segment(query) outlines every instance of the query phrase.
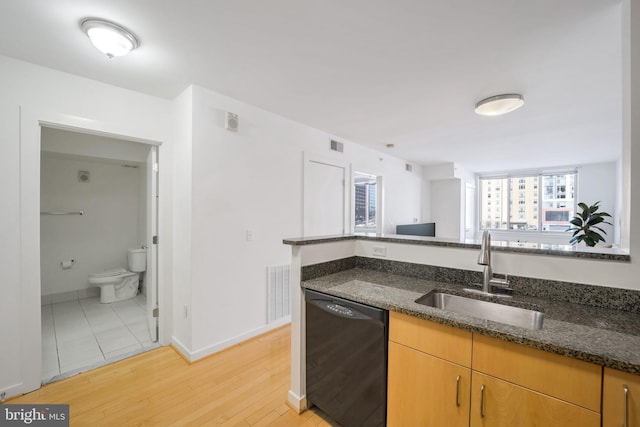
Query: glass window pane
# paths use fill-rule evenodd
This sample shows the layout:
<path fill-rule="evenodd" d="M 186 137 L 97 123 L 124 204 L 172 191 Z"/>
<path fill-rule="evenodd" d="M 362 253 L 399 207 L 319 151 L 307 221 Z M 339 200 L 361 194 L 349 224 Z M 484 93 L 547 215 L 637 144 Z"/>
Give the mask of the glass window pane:
<path fill-rule="evenodd" d="M 357 173 L 354 174 L 355 186 L 354 190 L 355 198 L 354 224 L 357 231 L 370 230 L 375 231 L 377 214 L 376 210 L 377 200 L 377 194 L 376 177 L 363 174 Z"/>
<path fill-rule="evenodd" d="M 507 230 L 507 205 L 506 207 L 507 198 L 502 189 L 508 188 L 507 179 L 497 179 L 480 179 L 481 204 L 480 208 L 481 228 L 486 229 Z"/>
<path fill-rule="evenodd" d="M 575 172 L 570 174 L 552 175 L 546 175 L 542 177 L 544 190 L 542 201 L 542 231 L 563 231 L 570 227 L 569 221 L 574 216 L 575 200 Z"/>
<path fill-rule="evenodd" d="M 535 191 L 538 181 L 538 176 L 520 176 L 522 177 L 510 178 L 510 185 L 512 189 L 511 198 L 514 202 L 510 207 L 509 212 L 509 230 L 538 230 L 538 221 L 534 214 L 537 214 Z"/>

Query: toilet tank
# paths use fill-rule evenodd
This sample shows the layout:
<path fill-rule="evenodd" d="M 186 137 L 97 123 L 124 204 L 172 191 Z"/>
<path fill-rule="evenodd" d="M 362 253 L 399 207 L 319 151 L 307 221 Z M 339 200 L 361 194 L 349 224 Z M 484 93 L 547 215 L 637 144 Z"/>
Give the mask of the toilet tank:
<path fill-rule="evenodd" d="M 128 251 L 128 266 L 130 271 L 135 272 L 142 272 L 146 270 L 147 253 L 147 249 L 135 248 L 130 248 Z"/>

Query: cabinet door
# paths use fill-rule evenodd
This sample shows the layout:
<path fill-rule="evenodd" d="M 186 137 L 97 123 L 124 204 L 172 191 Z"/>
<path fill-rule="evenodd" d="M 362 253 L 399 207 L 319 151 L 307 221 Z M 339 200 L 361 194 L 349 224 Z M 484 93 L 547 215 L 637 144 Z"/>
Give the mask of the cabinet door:
<path fill-rule="evenodd" d="M 539 426 L 552 427 L 578 426 L 583 427 L 600 427 L 600 414 L 592 411 L 490 376 L 473 371 L 472 376 L 471 409 L 471 427 L 514 427 L 535 427 Z"/>
<path fill-rule="evenodd" d="M 473 339 L 473 362 L 472 366 L 474 370 L 499 378 L 524 387 L 589 409 L 595 412 L 600 412 L 601 404 L 602 374 L 602 367 L 594 364 L 572 358 L 551 353 L 537 349 L 487 336 L 474 334 Z"/>
<path fill-rule="evenodd" d="M 389 342 L 388 365 L 388 392 L 387 425 L 391 427 L 421 426 L 448 427 L 460 426 L 469 427 L 469 417 L 470 369 L 418 351 L 394 342 Z"/>
<path fill-rule="evenodd" d="M 603 391 L 603 427 L 627 427 L 640 426 L 640 376 L 605 368 L 604 372 Z"/>

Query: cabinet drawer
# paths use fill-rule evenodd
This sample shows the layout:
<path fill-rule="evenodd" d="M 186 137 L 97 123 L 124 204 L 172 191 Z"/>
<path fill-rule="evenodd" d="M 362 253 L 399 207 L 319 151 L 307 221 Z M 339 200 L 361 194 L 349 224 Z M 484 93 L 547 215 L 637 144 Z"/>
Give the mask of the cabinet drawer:
<path fill-rule="evenodd" d="M 603 421 L 603 427 L 617 427 L 624 426 L 625 416 L 627 419 L 627 427 L 640 426 L 640 375 L 635 375 L 615 370 L 608 368 L 604 368 L 603 395 L 603 407 L 602 411 Z"/>
<path fill-rule="evenodd" d="M 415 349 L 458 364 L 463 366 L 470 367 L 471 363 L 472 334 L 470 332 L 407 315 L 395 312 L 390 312 L 390 320 L 389 339 Z"/>
<path fill-rule="evenodd" d="M 535 427 L 539 426 L 550 427 L 565 427 L 569 426 L 600 427 L 600 414 L 596 412 L 578 406 L 477 372 L 472 372 L 471 410 L 471 427 Z"/>
<path fill-rule="evenodd" d="M 600 409 L 601 395 L 602 367 L 572 358 L 558 355 L 474 333 L 473 342 L 473 359 L 472 366 L 473 370 L 482 372 L 548 395 L 567 401 L 599 413 Z"/>

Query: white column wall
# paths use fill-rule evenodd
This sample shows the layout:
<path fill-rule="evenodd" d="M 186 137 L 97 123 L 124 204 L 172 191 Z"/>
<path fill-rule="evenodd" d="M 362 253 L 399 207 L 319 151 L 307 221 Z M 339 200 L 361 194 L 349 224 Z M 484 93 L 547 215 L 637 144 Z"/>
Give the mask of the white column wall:
<path fill-rule="evenodd" d="M 623 116 L 622 185 L 623 200 L 622 237 L 622 247 L 629 247 L 631 255 L 640 253 L 640 226 L 637 221 L 640 216 L 640 191 L 634 187 L 640 185 L 640 119 L 640 56 L 640 3 L 635 0 L 623 0 L 622 7 L 623 18 L 622 22 L 623 28 L 622 44 L 623 72 L 622 84 L 623 104 L 622 112 Z M 636 256 L 635 264 L 639 263 Z M 635 275 L 640 278 L 640 273 Z M 625 206 L 628 199 L 628 207 Z"/>
<path fill-rule="evenodd" d="M 192 343 L 191 298 L 191 270 L 192 266 L 191 253 L 192 174 L 193 102 L 193 92 L 191 86 L 184 91 L 173 101 L 172 110 L 173 127 L 172 131 L 173 165 L 173 176 L 174 194 L 172 210 L 173 219 L 171 248 L 173 261 L 172 294 L 173 305 L 168 307 L 172 317 L 172 344 L 185 354 L 189 354 Z M 162 157 L 159 161 L 164 164 Z"/>
<path fill-rule="evenodd" d="M 407 172 L 403 160 L 345 141 L 343 154 L 329 151 L 331 135 L 199 87 L 193 86 L 193 131 L 191 151 L 192 172 L 191 181 L 191 277 L 190 292 L 192 343 L 186 354 L 191 359 L 199 358 L 269 329 L 275 325 L 267 325 L 266 267 L 270 265 L 290 264 L 291 258 L 290 247 L 281 243 L 283 238 L 302 235 L 303 182 L 303 152 L 326 157 L 345 159 L 352 169 L 383 176 L 386 198 L 384 209 L 389 221 L 408 222 L 420 217 L 421 171 Z M 239 114 L 239 131 L 232 132 L 225 129 L 224 118 L 227 111 Z M 175 192 L 188 191 L 186 187 Z M 247 240 L 248 231 L 253 240 Z"/>

